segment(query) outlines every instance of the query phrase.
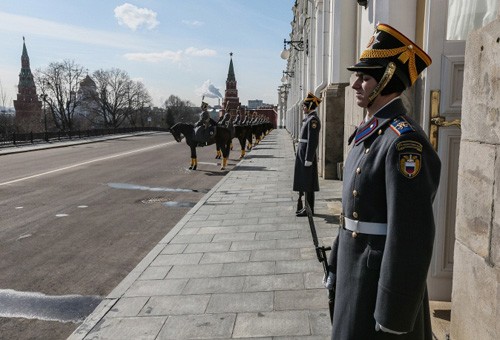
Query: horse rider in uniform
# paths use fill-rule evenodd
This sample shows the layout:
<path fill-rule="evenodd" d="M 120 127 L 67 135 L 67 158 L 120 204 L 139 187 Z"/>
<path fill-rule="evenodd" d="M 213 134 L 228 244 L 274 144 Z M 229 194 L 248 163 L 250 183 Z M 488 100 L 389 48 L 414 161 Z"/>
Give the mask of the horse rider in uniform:
<path fill-rule="evenodd" d="M 299 201 L 302 202 L 302 197 L 305 193 L 307 202 L 308 202 L 312 212 L 314 212 L 315 191 L 319 191 L 318 168 L 316 151 L 318 146 L 319 138 L 319 134 L 321 126 L 316 110 L 322 101 L 312 93 L 310 91 L 303 102 L 303 112 L 305 116 L 303 122 L 296 154 L 294 173 L 293 191 L 299 191 Z M 300 207 L 301 204 L 297 207 L 296 216 L 307 216 L 305 207 Z"/>
<path fill-rule="evenodd" d="M 217 122 L 211 118 L 208 109 L 208 105 L 206 102 L 202 101 L 201 107 L 202 111 L 199 116 L 200 118 L 196 123 L 194 129 L 195 129 L 194 134 L 199 146 L 204 146 L 208 145 L 209 138 L 212 138 L 215 133 L 215 128 L 209 128 L 218 124 Z"/>
<path fill-rule="evenodd" d="M 221 119 L 219 120 L 218 125 L 220 125 L 226 127 L 229 122 L 231 119 L 231 115 L 229 111 L 227 110 Z"/>
<path fill-rule="evenodd" d="M 199 116 L 200 117 L 195 126 L 196 127 L 205 126 L 203 127 L 207 128 L 211 125 L 216 125 L 216 122 L 211 118 L 209 113 L 208 110 L 208 103 L 202 101 L 201 108 L 202 111 Z"/>
<path fill-rule="evenodd" d="M 440 172 L 440 161 L 422 128 L 409 116 L 400 96 L 405 89 L 413 85 L 422 71 L 431 64 L 431 58 L 412 41 L 389 25 L 378 24 L 374 34 L 357 64 L 347 68 L 356 74 L 351 86 L 355 93 L 358 106 L 365 108 L 366 116 L 349 139 L 351 149 L 344 163 L 341 226 L 330 253 L 329 271 L 325 281 L 326 288 L 336 288 L 332 332 L 332 339 L 337 340 L 373 339 L 378 340 L 432 340 L 426 280 L 432 254 L 435 229 L 432 205 L 439 182 Z"/>
<path fill-rule="evenodd" d="M 240 110 L 238 109 L 236 113 L 236 115 L 233 121 L 233 125 L 240 125 L 241 120 L 239 119 L 241 119 L 240 114 Z"/>

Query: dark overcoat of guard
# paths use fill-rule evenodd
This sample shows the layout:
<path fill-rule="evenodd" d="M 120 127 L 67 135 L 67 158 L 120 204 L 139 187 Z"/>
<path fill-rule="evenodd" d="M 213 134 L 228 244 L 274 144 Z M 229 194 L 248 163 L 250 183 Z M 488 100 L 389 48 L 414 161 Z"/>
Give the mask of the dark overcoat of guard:
<path fill-rule="evenodd" d="M 438 186 L 440 170 L 440 161 L 421 128 L 407 116 L 402 101 L 398 98 L 381 110 L 369 121 L 358 128 L 354 136 L 354 145 L 345 162 L 343 189 L 343 223 L 349 220 L 387 224 L 387 235 L 371 235 L 353 232 L 343 227 L 335 241 L 337 252 L 330 253 L 330 261 L 337 275 L 336 286 L 345 288 L 336 291 L 332 339 L 347 340 L 367 339 L 432 340 L 426 285 L 426 277 L 431 258 L 435 229 L 433 218 L 432 202 Z M 404 330 L 407 334 L 397 335 L 375 330 L 375 319 L 389 329 Z"/>
<path fill-rule="evenodd" d="M 303 124 L 301 129 L 299 142 L 297 148 L 295 163 L 293 187 L 294 191 L 304 192 L 319 191 L 318 166 L 316 150 L 319 142 L 320 122 L 318 117 L 316 111 L 311 111 L 303 120 Z M 311 161 L 312 165 L 308 167 L 305 166 L 305 161 Z"/>
<path fill-rule="evenodd" d="M 432 254 L 435 231 L 433 202 L 439 183 L 441 164 L 439 158 L 421 127 L 409 117 L 400 97 L 403 91 L 414 84 L 421 72 L 433 62 L 422 49 L 396 29 L 386 24 L 377 24 L 376 29 L 358 63 L 347 69 L 356 72 L 356 79 L 351 86 L 356 92 L 356 99 L 359 106 L 365 108 L 367 114 L 363 122 L 349 139 L 353 145 L 344 163 L 341 226 L 330 255 L 331 272 L 336 275 L 335 282 L 336 290 L 332 332 L 332 340 L 432 340 L 432 336 L 426 281 Z"/>

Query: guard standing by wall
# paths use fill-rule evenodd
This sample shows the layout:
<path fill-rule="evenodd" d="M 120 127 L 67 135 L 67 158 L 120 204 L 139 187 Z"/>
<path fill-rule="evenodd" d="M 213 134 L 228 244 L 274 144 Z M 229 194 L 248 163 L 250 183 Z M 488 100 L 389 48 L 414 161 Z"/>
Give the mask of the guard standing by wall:
<path fill-rule="evenodd" d="M 314 215 L 314 204 L 315 196 L 314 192 L 319 190 L 317 155 L 316 153 L 319 141 L 320 123 L 316 110 L 319 105 L 321 100 L 313 94 L 310 91 L 303 102 L 303 112 L 305 116 L 302 127 L 296 155 L 294 173 L 293 190 L 299 192 L 299 199 L 300 203 L 304 193 Z M 298 204 L 296 216 L 307 216 L 305 206 L 301 207 Z"/>
<path fill-rule="evenodd" d="M 379 24 L 359 62 L 348 69 L 357 73 L 352 87 L 355 91 L 357 104 L 366 109 L 366 117 L 348 141 L 354 144 L 345 162 L 342 201 L 341 229 L 332 247 L 327 285 L 336 284 L 335 303 L 332 330 L 332 339 L 352 340 L 365 339 L 388 340 L 432 340 L 432 335 L 426 284 L 426 279 L 431 259 L 435 230 L 432 205 L 439 182 L 440 172 L 440 161 L 420 126 L 409 117 L 400 97 L 401 93 L 415 82 L 419 74 L 432 62 L 428 55 L 404 35 L 388 25 Z"/>

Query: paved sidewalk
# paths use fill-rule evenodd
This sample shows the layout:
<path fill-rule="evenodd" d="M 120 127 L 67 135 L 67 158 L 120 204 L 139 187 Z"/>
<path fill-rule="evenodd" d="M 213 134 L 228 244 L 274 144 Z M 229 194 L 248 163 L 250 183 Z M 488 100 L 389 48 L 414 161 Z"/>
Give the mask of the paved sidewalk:
<path fill-rule="evenodd" d="M 274 130 L 208 193 L 188 213 L 112 292 L 68 339 L 240 339 L 245 338 L 330 339 L 330 326 L 326 291 L 322 286 L 323 269 L 316 257 L 307 218 L 294 217 L 297 194 L 292 191 L 294 156 L 292 139 L 286 130 Z M 320 180 L 320 192 L 316 194 L 315 222 L 321 244 L 329 246 L 337 233 L 342 181 Z"/>

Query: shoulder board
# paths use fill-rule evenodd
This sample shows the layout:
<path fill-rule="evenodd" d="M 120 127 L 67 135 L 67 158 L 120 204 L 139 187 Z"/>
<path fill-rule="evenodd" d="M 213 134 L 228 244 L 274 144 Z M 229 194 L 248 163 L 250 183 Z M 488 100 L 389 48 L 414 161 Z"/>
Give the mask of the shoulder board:
<path fill-rule="evenodd" d="M 398 136 L 407 133 L 415 131 L 414 129 L 408 121 L 402 116 L 399 116 L 392 120 L 391 124 L 390 122 L 390 127 Z"/>

